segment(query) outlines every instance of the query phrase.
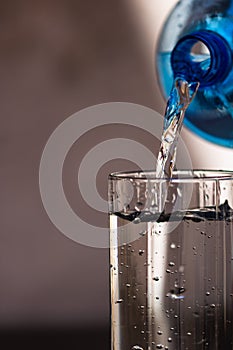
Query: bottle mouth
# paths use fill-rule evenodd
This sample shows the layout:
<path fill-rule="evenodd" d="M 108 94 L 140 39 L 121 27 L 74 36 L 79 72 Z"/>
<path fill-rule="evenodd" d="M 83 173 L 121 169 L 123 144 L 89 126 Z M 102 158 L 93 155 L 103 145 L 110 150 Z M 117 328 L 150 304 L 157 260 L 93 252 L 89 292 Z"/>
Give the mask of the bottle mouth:
<path fill-rule="evenodd" d="M 197 81 L 200 83 L 200 88 L 204 88 L 211 85 L 221 82 L 225 79 L 231 67 L 232 62 L 231 55 L 231 51 L 229 46 L 225 39 L 219 35 L 211 31 L 201 30 L 192 33 L 181 38 L 177 43 L 172 52 L 171 59 L 171 64 L 175 77 L 181 77 L 190 82 Z"/>

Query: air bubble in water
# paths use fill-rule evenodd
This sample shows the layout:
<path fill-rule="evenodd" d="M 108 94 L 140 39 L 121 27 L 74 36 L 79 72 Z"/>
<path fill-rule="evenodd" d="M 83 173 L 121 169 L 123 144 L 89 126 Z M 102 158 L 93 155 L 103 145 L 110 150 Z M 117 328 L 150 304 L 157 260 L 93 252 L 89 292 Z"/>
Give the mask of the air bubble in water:
<path fill-rule="evenodd" d="M 141 202 L 137 202 L 135 206 L 135 210 L 137 211 L 141 211 L 143 208 L 143 203 Z"/>
<path fill-rule="evenodd" d="M 182 197 L 182 193 L 179 187 L 177 187 L 177 193 L 179 197 Z"/>
<path fill-rule="evenodd" d="M 184 267 L 185 266 L 181 265 L 179 267 L 179 272 L 182 273 L 184 272 Z"/>
<path fill-rule="evenodd" d="M 124 212 L 127 212 L 130 208 L 129 204 L 125 203 L 124 206 Z"/>
<path fill-rule="evenodd" d="M 155 213 L 159 210 L 158 209 L 157 205 L 151 205 L 150 208 L 150 212 L 153 214 L 157 214 Z"/>

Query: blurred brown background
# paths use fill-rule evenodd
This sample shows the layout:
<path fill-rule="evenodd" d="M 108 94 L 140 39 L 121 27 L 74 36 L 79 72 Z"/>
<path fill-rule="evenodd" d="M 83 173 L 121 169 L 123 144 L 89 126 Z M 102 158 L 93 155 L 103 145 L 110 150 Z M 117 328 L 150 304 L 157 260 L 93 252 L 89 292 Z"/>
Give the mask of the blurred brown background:
<path fill-rule="evenodd" d="M 58 125 L 69 116 L 86 107 L 105 102 L 122 101 L 135 103 L 147 106 L 162 112 L 164 105 L 156 80 L 154 64 L 154 54 L 156 38 L 149 38 L 144 26 L 148 12 L 151 17 L 147 19 L 153 24 L 156 32 L 167 7 L 171 7 L 171 1 L 164 1 L 165 5 L 153 4 L 153 11 L 143 10 L 143 3 L 152 5 L 152 1 L 124 0 L 113 1 L 101 0 L 97 2 L 75 0 L 19 1 L 0 2 L 0 78 L 1 124 L 0 134 L 1 150 L 1 215 L 0 274 L 0 342 L 4 342 L 4 349 L 15 348 L 14 344 L 25 349 L 50 348 L 63 349 L 81 349 L 84 343 L 86 349 L 109 349 L 109 311 L 108 250 L 86 247 L 73 242 L 60 233 L 50 221 L 44 209 L 40 198 L 38 178 L 39 163 L 42 152 L 48 138 Z M 74 174 L 80 149 L 77 145 L 68 160 L 64 180 L 66 184 L 70 202 L 74 203 L 78 201 L 77 193 L 72 189 Z M 82 142 L 81 150 L 93 147 L 85 138 Z M 107 170 L 115 169 L 108 165 Z M 128 167 L 124 162 L 120 166 Z"/>

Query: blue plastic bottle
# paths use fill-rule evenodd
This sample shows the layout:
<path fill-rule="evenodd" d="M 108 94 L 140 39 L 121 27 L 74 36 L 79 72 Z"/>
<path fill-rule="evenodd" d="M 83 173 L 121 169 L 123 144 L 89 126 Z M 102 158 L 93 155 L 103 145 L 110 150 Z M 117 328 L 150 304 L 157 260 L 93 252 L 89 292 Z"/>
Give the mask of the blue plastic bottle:
<path fill-rule="evenodd" d="M 200 85 L 198 93 L 186 112 L 185 123 L 189 129 L 207 140 L 220 145 L 233 148 L 233 0 L 180 0 L 170 15 L 164 26 L 157 50 L 157 62 L 158 74 L 165 96 L 168 97 L 175 77 L 181 77 L 190 82 L 199 81 Z"/>

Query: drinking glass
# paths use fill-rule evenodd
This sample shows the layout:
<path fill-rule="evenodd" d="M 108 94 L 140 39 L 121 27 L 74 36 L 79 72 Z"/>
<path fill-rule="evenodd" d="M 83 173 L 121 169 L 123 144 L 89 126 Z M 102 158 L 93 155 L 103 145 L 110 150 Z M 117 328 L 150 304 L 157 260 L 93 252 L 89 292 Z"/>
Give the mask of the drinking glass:
<path fill-rule="evenodd" d="M 189 171 L 181 170 L 174 172 L 172 179 L 157 179 L 154 172 L 142 172 L 114 173 L 109 176 L 110 257 L 112 350 L 145 350 L 164 349 L 175 350 L 216 349 L 229 350 L 233 348 L 233 212 L 233 172 L 196 170 Z"/>

